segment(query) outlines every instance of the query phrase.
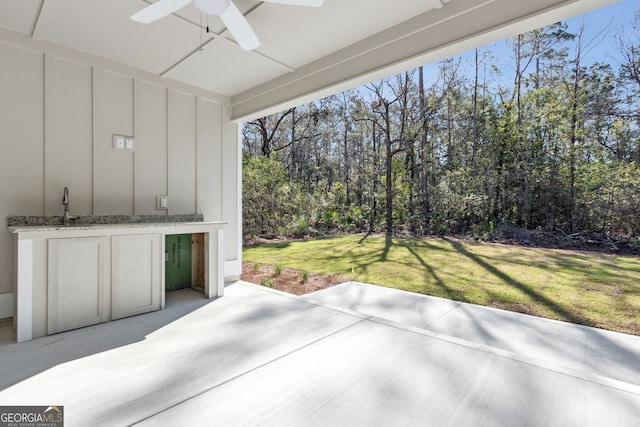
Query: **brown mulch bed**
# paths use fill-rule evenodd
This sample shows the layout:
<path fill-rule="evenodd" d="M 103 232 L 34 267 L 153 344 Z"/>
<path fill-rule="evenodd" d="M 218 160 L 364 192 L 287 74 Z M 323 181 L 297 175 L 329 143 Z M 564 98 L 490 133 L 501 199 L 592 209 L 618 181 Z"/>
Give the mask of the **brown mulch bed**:
<path fill-rule="evenodd" d="M 255 264 L 249 261 L 244 261 L 242 271 L 242 280 L 256 284 L 261 284 L 282 291 L 297 295 L 302 295 L 321 290 L 350 280 L 348 279 L 308 272 L 308 277 L 304 280 L 304 272 L 300 270 L 289 268 L 282 268 L 281 274 L 275 274 L 275 266 L 268 264 Z"/>

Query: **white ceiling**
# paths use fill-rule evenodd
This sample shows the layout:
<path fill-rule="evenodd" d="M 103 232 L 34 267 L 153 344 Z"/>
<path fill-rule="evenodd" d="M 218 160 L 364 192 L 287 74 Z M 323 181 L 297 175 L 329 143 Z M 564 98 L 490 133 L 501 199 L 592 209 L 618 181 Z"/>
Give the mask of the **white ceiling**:
<path fill-rule="evenodd" d="M 262 43 L 255 51 L 243 51 L 226 30 L 218 17 L 209 17 L 208 24 L 213 33 L 202 31 L 200 14 L 191 4 L 172 15 L 148 25 L 133 22 L 128 17 L 156 0 L 0 0 L 0 27 L 42 40 L 101 57 L 220 94 L 231 100 L 233 118 L 238 120 L 268 113 L 290 104 L 335 92 L 413 66 L 505 37 L 617 1 L 607 0 L 327 0 L 320 9 L 281 5 L 252 0 L 233 0 L 245 15 Z M 206 15 L 202 25 L 208 25 Z"/>

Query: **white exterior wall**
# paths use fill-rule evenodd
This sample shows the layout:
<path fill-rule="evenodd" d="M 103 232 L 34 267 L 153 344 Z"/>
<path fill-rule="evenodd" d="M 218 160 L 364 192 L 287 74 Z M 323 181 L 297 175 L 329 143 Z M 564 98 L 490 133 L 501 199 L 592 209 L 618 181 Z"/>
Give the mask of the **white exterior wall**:
<path fill-rule="evenodd" d="M 0 318 L 13 316 L 14 247 L 12 234 L 7 230 L 6 219 L 12 215 L 63 215 L 61 201 L 64 186 L 70 187 L 71 215 L 203 214 L 206 221 L 227 221 L 225 277 L 235 277 L 241 274 L 240 150 L 238 124 L 231 123 L 227 98 L 102 59 L 7 32 L 1 32 L 0 40 L 0 148 Z M 135 149 L 131 151 L 113 151 L 113 133 L 135 137 Z M 169 195 L 169 210 L 156 210 L 156 195 Z"/>

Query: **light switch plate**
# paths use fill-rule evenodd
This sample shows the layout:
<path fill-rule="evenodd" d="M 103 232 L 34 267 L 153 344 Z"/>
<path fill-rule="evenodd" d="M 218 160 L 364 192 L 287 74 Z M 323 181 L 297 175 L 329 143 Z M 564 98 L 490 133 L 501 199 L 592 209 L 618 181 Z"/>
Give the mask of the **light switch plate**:
<path fill-rule="evenodd" d="M 113 134 L 113 150 L 134 150 L 134 136 L 126 136 L 117 134 Z"/>
<path fill-rule="evenodd" d="M 168 196 L 162 195 L 158 195 L 157 198 L 157 209 L 161 210 L 164 209 L 168 209 Z"/>

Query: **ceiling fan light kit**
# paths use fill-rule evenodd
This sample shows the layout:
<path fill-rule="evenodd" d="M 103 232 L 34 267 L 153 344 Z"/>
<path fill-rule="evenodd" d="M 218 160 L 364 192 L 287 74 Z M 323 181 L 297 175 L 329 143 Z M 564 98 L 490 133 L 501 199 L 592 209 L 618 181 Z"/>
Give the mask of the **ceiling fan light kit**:
<path fill-rule="evenodd" d="M 152 23 L 167 16 L 176 12 L 190 3 L 198 10 L 204 14 L 220 16 L 227 29 L 244 50 L 253 50 L 260 46 L 260 43 L 247 20 L 234 4 L 229 0 L 159 0 L 136 13 L 130 17 L 134 21 L 146 24 Z M 295 6 L 320 7 L 324 4 L 324 0 L 264 0 L 264 2 Z"/>
<path fill-rule="evenodd" d="M 219 15 L 223 13 L 228 9 L 230 4 L 230 0 L 192 0 L 194 7 L 199 10 L 199 11 L 208 15 Z"/>

